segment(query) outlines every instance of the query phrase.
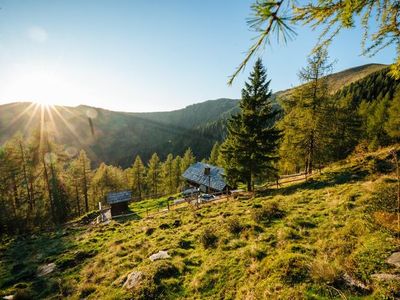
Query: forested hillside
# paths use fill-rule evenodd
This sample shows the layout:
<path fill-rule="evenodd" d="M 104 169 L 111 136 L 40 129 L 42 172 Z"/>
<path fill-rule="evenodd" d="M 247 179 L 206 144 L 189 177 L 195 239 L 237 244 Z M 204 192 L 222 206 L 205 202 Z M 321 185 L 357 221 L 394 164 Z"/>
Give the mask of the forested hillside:
<path fill-rule="evenodd" d="M 389 68 L 384 68 L 344 87 L 332 95 L 325 94 L 319 101 L 314 112 L 310 112 L 310 104 L 304 96 L 310 90 L 307 85 L 302 86 L 288 94 L 282 95 L 280 99 L 284 112 L 283 117 L 278 123 L 281 128 L 285 128 L 286 133 L 281 146 L 281 171 L 291 172 L 305 168 L 307 152 L 308 135 L 312 132 L 315 138 L 313 142 L 316 165 L 322 165 L 345 157 L 354 151 L 356 147 L 372 149 L 399 141 L 400 131 L 399 109 L 400 105 L 400 82 L 389 75 Z M 308 133 L 306 129 L 309 124 L 311 115 L 315 123 Z"/>
<path fill-rule="evenodd" d="M 79 150 L 84 148 L 95 165 L 104 162 L 127 167 L 132 163 L 135 156 L 140 155 L 146 162 L 155 151 L 164 160 L 169 153 L 176 155 L 182 155 L 187 148 L 192 148 L 196 156 L 201 159 L 207 157 L 215 141 L 222 140 L 224 132 L 223 125 L 223 120 L 230 116 L 237 108 L 237 100 L 225 99 L 218 99 L 188 106 L 184 109 L 168 112 L 144 113 L 132 113 L 116 112 L 84 106 L 72 107 L 63 107 L 55 106 L 50 109 L 29 103 L 14 103 L 0 106 L 0 143 L 4 143 L 8 139 L 19 132 L 25 136 L 31 136 L 34 131 L 39 131 L 42 117 L 48 131 L 53 135 L 56 142 Z"/>

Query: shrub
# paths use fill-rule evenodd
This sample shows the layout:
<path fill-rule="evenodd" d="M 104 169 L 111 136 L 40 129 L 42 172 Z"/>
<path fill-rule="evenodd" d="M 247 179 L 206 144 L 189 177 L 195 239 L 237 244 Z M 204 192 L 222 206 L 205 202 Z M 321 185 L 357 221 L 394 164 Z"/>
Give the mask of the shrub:
<path fill-rule="evenodd" d="M 339 272 L 334 266 L 323 259 L 316 259 L 318 258 L 314 259 L 310 266 L 310 274 L 312 279 L 317 283 L 322 284 L 320 283 L 330 284 L 334 283 L 338 278 L 339 276 Z"/>
<path fill-rule="evenodd" d="M 240 222 L 238 218 L 234 217 L 229 219 L 228 218 L 227 224 L 227 228 L 230 233 L 238 235 L 244 228 Z"/>
<path fill-rule="evenodd" d="M 18 289 L 14 295 L 12 299 L 17 300 L 29 300 L 34 298 L 32 294 L 32 291 L 28 288 L 24 289 Z"/>
<path fill-rule="evenodd" d="M 380 210 L 380 211 L 384 210 L 390 212 L 396 212 L 397 206 L 397 188 L 395 183 L 385 182 L 379 184 L 376 188 L 374 192 L 370 202 L 372 210 L 377 211 L 375 210 Z"/>
<path fill-rule="evenodd" d="M 164 223 L 160 225 L 159 224 L 159 228 L 165 230 L 165 229 L 169 229 L 170 227 L 170 225 L 165 223 Z"/>
<path fill-rule="evenodd" d="M 200 242 L 203 244 L 204 248 L 212 248 L 216 247 L 218 241 L 218 237 L 216 234 L 214 229 L 210 227 L 206 227 L 200 235 Z"/>
<path fill-rule="evenodd" d="M 270 267 L 270 270 L 276 272 L 282 281 L 289 284 L 294 284 L 298 283 L 303 282 L 309 278 L 309 258 L 303 254 L 291 253 L 283 254 L 278 257 Z"/>
<path fill-rule="evenodd" d="M 155 229 L 151 227 L 148 227 L 147 229 L 146 227 L 145 234 L 148 236 L 152 235 Z"/>
<path fill-rule="evenodd" d="M 247 256 L 248 256 L 255 259 L 260 261 L 265 257 L 267 256 L 267 253 L 265 249 L 256 246 L 252 246 L 251 248 L 246 251 Z"/>
<path fill-rule="evenodd" d="M 275 219 L 283 218 L 285 214 L 283 210 L 281 210 L 277 202 L 270 202 L 265 206 L 258 208 L 254 208 L 252 214 L 253 220 L 258 223 L 268 223 Z"/>
<path fill-rule="evenodd" d="M 192 244 L 192 241 L 184 239 L 181 239 L 178 243 L 179 248 L 184 249 L 189 249 L 194 248 Z"/>
<path fill-rule="evenodd" d="M 88 297 L 88 296 L 96 291 L 96 287 L 94 285 L 90 284 L 85 284 L 82 288 L 81 287 L 80 298 L 84 298 Z"/>

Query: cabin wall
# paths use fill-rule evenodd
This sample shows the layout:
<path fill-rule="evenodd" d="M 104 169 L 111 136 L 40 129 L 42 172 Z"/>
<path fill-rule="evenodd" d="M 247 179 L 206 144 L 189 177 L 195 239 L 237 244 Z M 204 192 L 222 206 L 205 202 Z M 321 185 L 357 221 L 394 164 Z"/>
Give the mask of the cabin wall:
<path fill-rule="evenodd" d="M 111 204 L 111 215 L 114 216 L 125 214 L 129 212 L 128 203 L 129 202 L 121 202 L 119 203 Z"/>

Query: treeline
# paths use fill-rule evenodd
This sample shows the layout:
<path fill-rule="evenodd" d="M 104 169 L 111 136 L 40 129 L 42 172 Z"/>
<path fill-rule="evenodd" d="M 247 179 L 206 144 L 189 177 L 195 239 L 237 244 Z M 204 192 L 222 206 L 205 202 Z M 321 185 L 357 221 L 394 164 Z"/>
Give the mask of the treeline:
<path fill-rule="evenodd" d="M 196 160 L 190 148 L 181 156 L 174 157 L 170 153 L 163 162 L 155 152 L 146 164 L 137 155 L 132 166 L 126 169 L 101 163 L 97 169 L 92 169 L 92 163 L 83 149 L 79 152 L 72 148 L 67 148 L 54 142 L 48 133 L 37 131 L 27 142 L 21 135 L 17 135 L 5 143 L 0 149 L 0 233 L 21 233 L 39 229 L 49 228 L 85 214 L 98 207 L 98 202 L 105 203 L 108 192 L 124 190 L 132 190 L 133 198 L 138 200 L 161 195 L 174 194 L 183 188 L 181 173 Z"/>

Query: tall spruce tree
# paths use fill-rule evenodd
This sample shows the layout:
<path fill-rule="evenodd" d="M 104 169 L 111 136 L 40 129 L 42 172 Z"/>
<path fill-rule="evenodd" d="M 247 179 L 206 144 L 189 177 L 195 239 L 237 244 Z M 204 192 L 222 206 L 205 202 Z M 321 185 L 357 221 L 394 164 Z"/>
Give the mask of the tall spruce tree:
<path fill-rule="evenodd" d="M 248 191 L 253 190 L 255 180 L 276 174 L 276 170 L 272 164 L 278 159 L 277 153 L 278 143 L 282 133 L 276 128 L 274 124 L 277 112 L 272 110 L 271 99 L 272 93 L 269 88 L 270 80 L 267 80 L 267 75 L 260 58 L 255 63 L 254 69 L 250 74 L 249 83 L 245 82 L 245 87 L 242 91 L 242 98 L 240 102 L 240 113 L 232 117 L 228 122 L 228 135 L 225 141 L 221 147 L 221 151 L 225 162 L 226 175 L 231 185 L 240 182 L 246 183 Z"/>

